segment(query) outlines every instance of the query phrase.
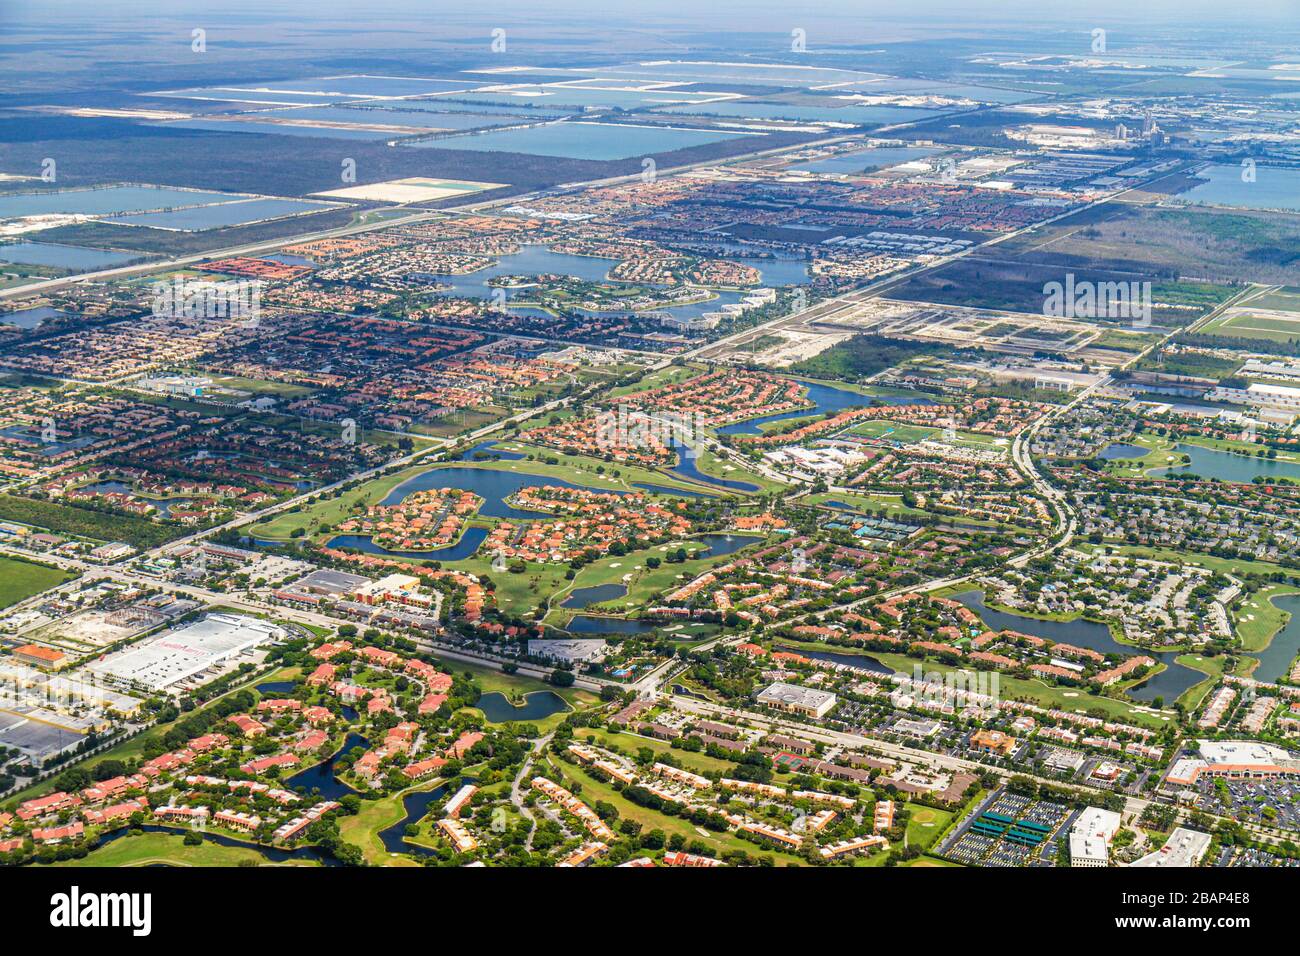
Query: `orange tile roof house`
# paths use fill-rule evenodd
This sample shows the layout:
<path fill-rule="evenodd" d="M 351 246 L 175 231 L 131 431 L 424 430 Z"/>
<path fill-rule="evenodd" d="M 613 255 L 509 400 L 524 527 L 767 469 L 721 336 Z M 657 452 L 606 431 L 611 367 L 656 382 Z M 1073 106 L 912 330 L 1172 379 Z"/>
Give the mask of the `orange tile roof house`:
<path fill-rule="evenodd" d="M 1014 751 L 1016 744 L 1015 738 L 996 730 L 981 729 L 971 736 L 971 746 L 975 749 L 988 752 L 995 752 L 1007 755 Z"/>
<path fill-rule="evenodd" d="M 485 737 L 481 732 L 472 732 L 468 731 L 461 734 L 459 738 L 445 750 L 449 756 L 456 758 L 461 758 L 474 746 Z"/>
<path fill-rule="evenodd" d="M 430 693 L 421 702 L 418 707 L 418 714 L 423 715 L 435 713 L 448 699 L 447 694 L 437 693 Z"/>
<path fill-rule="evenodd" d="M 265 727 L 255 719 L 244 714 L 236 714 L 229 717 L 229 722 L 235 726 L 244 737 L 255 737 L 263 735 L 266 733 Z"/>
<path fill-rule="evenodd" d="M 36 828 L 31 831 L 31 836 L 35 842 L 45 844 L 52 844 L 61 842 L 68 839 L 74 839 L 84 834 L 85 826 L 80 820 L 72 823 L 61 826 L 45 828 Z"/>
<path fill-rule="evenodd" d="M 78 806 L 82 803 L 79 797 L 63 792 L 57 792 L 46 796 L 29 800 L 20 805 L 17 810 L 17 816 L 24 822 L 58 812 L 64 809 Z"/>
<path fill-rule="evenodd" d="M 336 669 L 333 665 L 326 663 L 321 663 L 306 680 L 306 683 L 311 686 L 322 686 L 328 684 L 333 681 L 336 673 Z"/>

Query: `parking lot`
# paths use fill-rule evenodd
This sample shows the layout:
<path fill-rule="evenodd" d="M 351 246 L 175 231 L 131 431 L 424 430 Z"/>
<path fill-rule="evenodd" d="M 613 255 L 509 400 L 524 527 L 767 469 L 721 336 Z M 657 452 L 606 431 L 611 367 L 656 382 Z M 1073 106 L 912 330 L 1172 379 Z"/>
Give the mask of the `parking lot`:
<path fill-rule="evenodd" d="M 1291 830 L 1300 830 L 1300 781 L 1285 779 L 1262 781 L 1240 781 L 1220 780 L 1204 777 L 1197 784 L 1198 797 L 1197 804 L 1198 808 L 1228 816 L 1243 822 L 1259 823 Z"/>

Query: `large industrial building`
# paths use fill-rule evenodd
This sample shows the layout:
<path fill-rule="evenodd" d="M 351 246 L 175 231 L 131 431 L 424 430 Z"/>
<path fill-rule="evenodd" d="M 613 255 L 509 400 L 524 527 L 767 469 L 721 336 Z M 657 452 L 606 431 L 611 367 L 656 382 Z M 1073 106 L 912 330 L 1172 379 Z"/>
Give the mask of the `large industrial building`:
<path fill-rule="evenodd" d="M 1300 758 L 1277 746 L 1249 740 L 1232 741 L 1198 740 L 1198 754 L 1182 756 L 1176 760 L 1166 776 L 1164 783 L 1168 788 L 1193 787 L 1202 775 L 1235 779 L 1251 779 L 1262 780 L 1291 775 L 1300 776 Z"/>
<path fill-rule="evenodd" d="M 118 681 L 124 685 L 154 692 L 167 690 L 213 669 L 213 673 L 262 645 L 279 639 L 284 634 L 278 626 L 252 617 L 215 613 L 179 628 L 155 636 L 89 665 L 88 669 L 106 678 Z"/>
<path fill-rule="evenodd" d="M 776 682 L 763 689 L 757 696 L 758 703 L 772 708 L 819 718 L 825 715 L 835 706 L 837 699 L 835 693 L 780 682 Z"/>

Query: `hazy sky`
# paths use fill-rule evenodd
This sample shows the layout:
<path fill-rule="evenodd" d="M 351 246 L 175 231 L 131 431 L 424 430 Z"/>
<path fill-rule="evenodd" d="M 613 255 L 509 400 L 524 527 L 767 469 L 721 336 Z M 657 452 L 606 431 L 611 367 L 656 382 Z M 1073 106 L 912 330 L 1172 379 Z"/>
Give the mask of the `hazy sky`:
<path fill-rule="evenodd" d="M 1247 30 L 1252 24 L 1280 20 L 1300 26 L 1300 0 L 1251 0 L 1235 4 L 1214 0 L 935 0 L 681 0 L 160 0 L 0 0 L 0 21 L 48 23 L 57 19 L 99 21 L 175 19 L 193 16 L 245 16 L 255 19 L 299 14 L 306 22 L 354 17 L 371 25 L 378 19 L 429 21 L 435 19 L 466 24 L 513 18 L 581 18 L 594 29 L 600 29 L 594 17 L 613 16 L 621 20 L 680 21 L 683 27 L 707 30 L 723 28 L 776 29 L 798 18 L 809 22 L 874 20 L 925 26 L 927 21 L 1036 25 L 1043 26 L 1101 22 L 1230 23 Z"/>

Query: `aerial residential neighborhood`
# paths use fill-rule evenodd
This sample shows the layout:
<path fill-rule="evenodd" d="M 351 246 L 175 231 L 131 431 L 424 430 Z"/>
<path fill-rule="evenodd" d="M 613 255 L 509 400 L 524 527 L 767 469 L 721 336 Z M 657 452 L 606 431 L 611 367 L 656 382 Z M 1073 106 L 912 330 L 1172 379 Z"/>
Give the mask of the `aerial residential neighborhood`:
<path fill-rule="evenodd" d="M 546 897 L 532 870 L 568 870 L 557 922 L 605 909 L 585 892 L 611 868 L 708 870 L 711 889 L 749 869 L 764 901 L 787 879 L 812 918 L 901 920 L 908 906 L 969 907 L 1051 927 L 1242 929 L 1283 886 L 1267 870 L 1300 866 L 1300 119 L 1295 10 L 1056 0 L 861 10 L 846 1 L 596 10 L 578 0 L 439 5 L 383 0 L 366 11 L 292 1 L 97 5 L 72 1 L 7 10 L 0 83 L 0 872 L 51 899 L 50 925 L 144 930 L 142 911 L 96 894 L 88 868 L 156 893 L 162 921 L 216 899 L 195 874 L 248 868 L 240 903 L 324 923 L 318 902 L 338 898 L 352 918 L 443 925 L 449 901 L 523 899 L 482 889 L 468 869 L 526 871 L 533 916 Z M 382 869 L 411 869 L 410 893 L 369 898 Z M 831 882 L 873 906 L 831 903 L 810 880 Z"/>

